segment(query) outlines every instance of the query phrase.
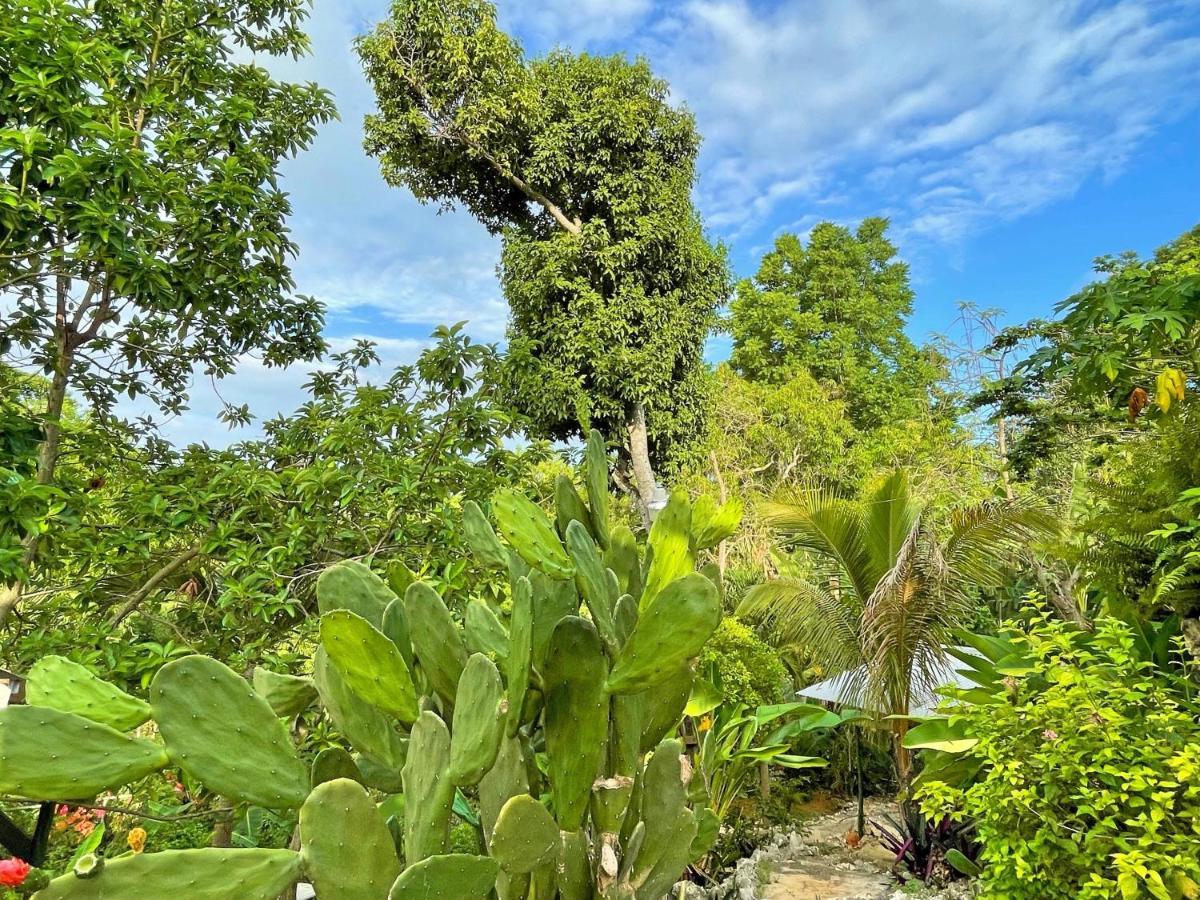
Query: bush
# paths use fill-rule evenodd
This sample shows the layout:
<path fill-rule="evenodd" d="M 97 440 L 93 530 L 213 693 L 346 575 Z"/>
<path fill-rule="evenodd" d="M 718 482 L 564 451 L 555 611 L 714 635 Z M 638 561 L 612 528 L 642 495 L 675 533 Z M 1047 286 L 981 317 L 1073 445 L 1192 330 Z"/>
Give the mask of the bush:
<path fill-rule="evenodd" d="M 760 705 L 780 702 L 789 681 L 787 670 L 774 650 L 757 636 L 752 629 L 734 617 L 726 617 L 722 621 L 702 652 L 700 659 L 700 672 L 705 673 L 715 667 L 719 677 L 725 702 L 733 706 L 742 705 L 752 708 Z"/>
<path fill-rule="evenodd" d="M 1059 624 L 1041 624 L 1019 642 L 1033 658 L 1032 665 L 1006 680 L 994 702 L 963 707 L 966 731 L 979 742 L 965 754 L 984 766 L 978 778 L 964 787 L 931 780 L 918 791 L 927 815 L 949 814 L 976 820 L 985 870 L 981 880 L 984 896 L 1009 900 L 1086 900 L 1090 898 L 1195 897 L 1200 891 L 1200 861 L 1196 853 L 1196 822 L 1200 820 L 1200 707 L 1186 673 L 1160 670 L 1137 657 L 1132 630 L 1123 622 L 1102 618 L 1094 636 L 1086 636 Z"/>

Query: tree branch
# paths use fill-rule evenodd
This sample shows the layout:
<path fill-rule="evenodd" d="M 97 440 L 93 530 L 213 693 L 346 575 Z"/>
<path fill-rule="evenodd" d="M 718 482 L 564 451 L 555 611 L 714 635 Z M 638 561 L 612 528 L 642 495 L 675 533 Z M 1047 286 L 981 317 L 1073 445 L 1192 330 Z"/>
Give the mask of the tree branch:
<path fill-rule="evenodd" d="M 202 542 L 198 541 L 173 558 L 153 574 L 129 599 L 108 622 L 108 628 L 115 628 L 139 607 L 142 602 L 160 586 L 162 582 L 198 555 L 202 548 Z"/>

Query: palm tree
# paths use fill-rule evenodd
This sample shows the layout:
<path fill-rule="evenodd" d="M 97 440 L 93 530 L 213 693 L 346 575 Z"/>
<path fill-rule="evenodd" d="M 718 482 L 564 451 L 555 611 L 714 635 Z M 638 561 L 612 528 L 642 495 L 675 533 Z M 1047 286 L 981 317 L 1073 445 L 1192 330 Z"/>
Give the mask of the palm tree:
<path fill-rule="evenodd" d="M 818 488 L 796 490 L 763 506 L 764 517 L 792 549 L 806 551 L 811 564 L 807 574 L 798 566 L 788 567 L 778 579 L 757 586 L 748 593 L 737 613 L 766 620 L 778 644 L 804 647 L 830 675 L 862 669 L 864 677 L 849 685 L 844 701 L 900 717 L 908 714 L 913 694 L 937 686 L 937 674 L 947 663 L 946 647 L 955 629 L 968 625 L 975 615 L 978 590 L 1000 586 L 1005 562 L 1036 538 L 1052 531 L 1056 520 L 1047 512 L 1025 499 L 999 500 L 950 511 L 939 528 L 930 510 L 912 493 L 906 473 L 897 471 L 861 500 Z M 897 770 L 903 793 L 911 776 L 911 754 L 901 744 L 908 722 L 898 717 L 893 723 Z"/>

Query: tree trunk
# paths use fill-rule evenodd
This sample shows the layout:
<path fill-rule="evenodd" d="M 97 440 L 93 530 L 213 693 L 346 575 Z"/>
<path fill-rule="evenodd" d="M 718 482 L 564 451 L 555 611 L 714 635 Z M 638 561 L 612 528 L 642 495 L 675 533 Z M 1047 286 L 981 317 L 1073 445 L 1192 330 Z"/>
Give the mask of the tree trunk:
<path fill-rule="evenodd" d="M 62 428 L 61 420 L 71 368 L 74 361 L 74 350 L 65 316 L 66 288 L 60 281 L 58 314 L 55 329 L 56 352 L 54 372 L 47 399 L 43 425 L 44 439 L 39 450 L 36 480 L 39 485 L 49 485 L 53 481 L 59 457 Z M 23 575 L 0 591 L 0 627 L 4 626 L 21 600 L 27 577 Z M 40 538 L 36 533 L 26 538 L 22 559 L 22 567 L 27 573 L 35 558 Z"/>
<path fill-rule="evenodd" d="M 770 795 L 770 780 L 769 767 L 766 761 L 759 761 L 758 766 L 759 792 L 762 799 L 769 799 Z"/>
<path fill-rule="evenodd" d="M 211 847 L 220 848 L 230 848 L 232 844 L 233 823 L 232 818 L 232 812 L 218 819 L 214 823 L 210 844 Z"/>
<path fill-rule="evenodd" d="M 634 479 L 643 525 L 648 529 L 650 525 L 651 515 L 651 503 L 654 497 L 656 482 L 649 454 L 647 425 L 644 404 L 638 403 L 634 407 L 627 425 L 628 445 Z"/>

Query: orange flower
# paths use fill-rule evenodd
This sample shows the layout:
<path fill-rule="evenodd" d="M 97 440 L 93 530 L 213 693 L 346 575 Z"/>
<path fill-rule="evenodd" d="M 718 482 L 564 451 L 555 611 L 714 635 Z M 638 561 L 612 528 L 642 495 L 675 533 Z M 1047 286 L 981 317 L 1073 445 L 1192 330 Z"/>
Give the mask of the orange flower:
<path fill-rule="evenodd" d="M 144 850 L 147 837 L 147 833 L 145 829 L 140 827 L 135 827 L 129 833 L 127 839 L 128 845 L 134 854 L 139 854 Z"/>

